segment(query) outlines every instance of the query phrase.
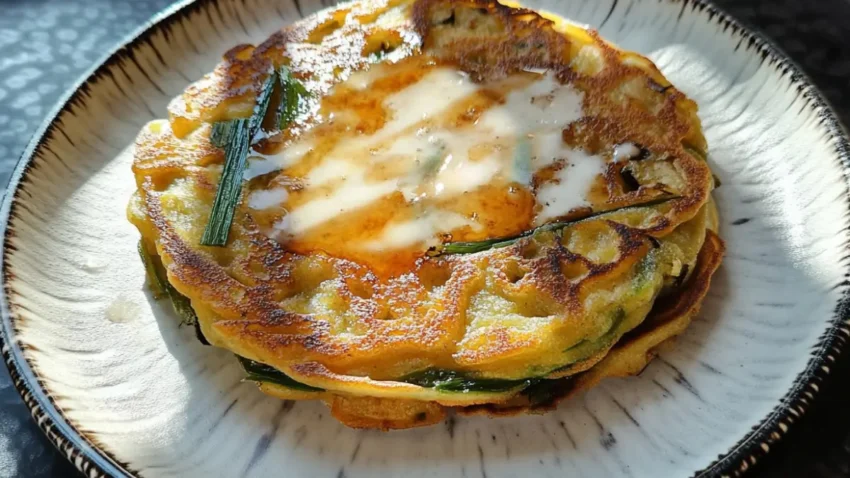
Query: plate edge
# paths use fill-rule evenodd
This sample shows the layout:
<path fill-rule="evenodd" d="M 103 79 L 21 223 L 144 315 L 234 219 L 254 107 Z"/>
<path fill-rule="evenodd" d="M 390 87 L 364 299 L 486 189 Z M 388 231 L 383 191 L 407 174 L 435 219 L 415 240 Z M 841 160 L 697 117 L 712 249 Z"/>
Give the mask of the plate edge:
<path fill-rule="evenodd" d="M 95 444 L 68 421 L 47 393 L 24 356 L 19 342 L 15 339 L 11 313 L 8 302 L 8 282 L 9 272 L 6 267 L 6 254 L 10 232 L 9 224 L 16 205 L 17 194 L 21 181 L 27 172 L 38 147 L 51 139 L 56 127 L 55 123 L 62 113 L 72 107 L 87 90 L 90 84 L 104 75 L 112 64 L 130 55 L 138 45 L 147 41 L 157 32 L 185 18 L 204 7 L 208 3 L 220 0 L 181 0 L 157 12 L 137 28 L 115 44 L 113 48 L 101 57 L 69 87 L 40 124 L 18 159 L 3 193 L 0 209 L 0 273 L 3 289 L 0 299 L 0 353 L 11 377 L 12 383 L 29 410 L 38 427 L 62 455 L 87 478 L 132 477 L 139 476 L 126 464 L 121 462 Z"/>
<path fill-rule="evenodd" d="M 843 296 L 836 306 L 831 319 L 812 350 L 807 365 L 795 378 L 791 386 L 769 414 L 760 420 L 755 426 L 724 454 L 719 456 L 705 468 L 692 474 L 693 478 L 721 478 L 740 477 L 770 452 L 771 447 L 786 435 L 796 421 L 803 416 L 819 391 L 819 385 L 829 376 L 831 368 L 841 354 L 848 353 L 845 346 L 850 332 L 850 273 L 846 273 L 844 280 L 831 289 L 845 288 Z M 746 41 L 782 76 L 787 76 L 798 92 L 807 102 L 807 106 L 813 109 L 829 134 L 829 139 L 844 176 L 846 207 L 850 207 L 850 170 L 850 125 L 843 125 L 833 106 L 801 66 L 786 53 L 767 35 L 755 26 L 742 22 L 709 0 L 680 0 L 684 9 L 690 4 L 708 14 L 709 19 L 723 25 L 724 33 L 728 29 L 741 36 L 741 43 Z"/>
<path fill-rule="evenodd" d="M 0 272 L 3 276 L 4 290 L 0 297 L 0 352 L 12 378 L 12 382 L 29 409 L 38 426 L 59 451 L 85 476 L 95 478 L 114 476 L 123 477 L 138 476 L 125 464 L 121 463 L 92 442 L 71 423 L 55 405 L 24 357 L 19 343 L 15 339 L 7 297 L 7 272 L 5 258 L 9 235 L 9 223 L 16 204 L 18 187 L 40 145 L 52 137 L 56 119 L 77 101 L 79 95 L 115 62 L 130 54 L 139 44 L 149 40 L 152 35 L 195 12 L 222 0 L 182 0 L 156 14 L 104 55 L 70 87 L 43 121 L 19 158 L 4 192 L 0 214 L 0 242 Z M 846 279 L 835 287 L 848 288 L 838 305 L 827 328 L 818 339 L 807 365 L 795 378 L 792 386 L 770 413 L 762 419 L 726 453 L 719 456 L 704 469 L 693 473 L 696 478 L 739 477 L 770 451 L 770 446 L 780 440 L 810 405 L 819 389 L 818 384 L 829 375 L 831 365 L 844 350 L 850 332 L 847 323 L 850 318 L 850 280 Z M 682 12 L 689 6 L 708 15 L 708 19 L 737 34 L 782 76 L 787 76 L 824 124 L 844 173 L 845 185 L 850 184 L 850 141 L 847 130 L 827 99 L 800 66 L 759 29 L 741 22 L 721 8 L 707 0 L 672 0 L 671 3 L 682 3 Z"/>

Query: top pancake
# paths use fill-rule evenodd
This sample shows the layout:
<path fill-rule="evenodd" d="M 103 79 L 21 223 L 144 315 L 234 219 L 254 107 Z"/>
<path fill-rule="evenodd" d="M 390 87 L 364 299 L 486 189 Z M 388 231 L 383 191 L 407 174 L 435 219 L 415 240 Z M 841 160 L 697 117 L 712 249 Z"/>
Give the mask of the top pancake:
<path fill-rule="evenodd" d="M 128 215 L 165 264 L 170 282 L 192 301 L 209 341 L 328 389 L 328 377 L 367 376 L 376 381 L 393 380 L 423 369 L 457 370 L 476 376 L 507 379 L 574 373 L 597 362 L 622 335 L 641 323 L 662 290 L 680 283 L 692 268 L 705 236 L 705 208 L 713 185 L 694 103 L 668 83 L 648 59 L 613 48 L 591 32 L 492 2 L 359 2 L 328 11 L 280 31 L 258 47 L 238 46 L 228 52 L 220 66 L 171 103 L 169 122 L 153 122 L 138 137 L 134 170 L 139 188 Z M 210 123 L 250 115 L 258 91 L 271 68 L 286 65 L 312 94 L 292 126 L 258 140 L 248 167 L 242 198 L 226 249 L 199 246 L 220 176 L 223 152 L 209 143 Z M 539 226 L 593 216 L 556 230 L 527 235 L 506 247 L 470 254 L 439 254 L 444 243 L 519 236 Z"/>

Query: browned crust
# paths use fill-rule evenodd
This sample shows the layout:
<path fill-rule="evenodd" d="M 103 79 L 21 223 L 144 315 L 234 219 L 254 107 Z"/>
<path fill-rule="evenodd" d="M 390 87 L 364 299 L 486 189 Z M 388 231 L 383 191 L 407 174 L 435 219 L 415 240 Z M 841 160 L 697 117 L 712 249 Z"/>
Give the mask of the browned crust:
<path fill-rule="evenodd" d="M 311 92 L 321 95 L 333 85 L 339 72 L 358 70 L 369 63 L 368 55 L 363 55 L 372 37 L 383 33 L 382 29 L 368 23 L 339 25 L 339 21 L 350 15 L 358 18 L 376 15 L 405 0 L 365 0 L 353 5 L 343 5 L 320 12 L 279 30 L 258 46 L 244 44 L 233 47 L 224 54 L 221 63 L 210 73 L 191 85 L 169 104 L 169 117 L 176 137 L 183 138 L 205 123 L 250 116 L 254 101 L 265 79 L 272 69 L 285 65 Z M 396 33 L 405 40 L 398 50 L 410 53 L 419 43 L 403 24 Z M 324 36 L 311 35 L 318 29 L 324 29 Z M 309 122 L 309 116 L 299 121 Z"/>
<path fill-rule="evenodd" d="M 420 0 L 414 3 L 412 16 L 415 29 L 422 38 L 424 48 L 443 58 L 457 62 L 462 69 L 475 74 L 480 78 L 498 78 L 523 68 L 562 69 L 564 65 L 569 63 L 571 42 L 567 37 L 554 31 L 552 21 L 544 18 L 532 10 L 511 8 L 491 0 Z M 464 21 L 467 35 L 456 37 L 441 34 L 443 29 Z M 519 50 L 517 44 L 524 44 Z"/>
<path fill-rule="evenodd" d="M 624 337 L 603 360 L 587 371 L 559 381 L 558 391 L 553 400 L 537 406 L 530 406 L 526 401 L 519 399 L 500 404 L 488 404 L 456 408 L 460 414 L 484 414 L 490 416 L 512 416 L 523 413 L 542 413 L 553 410 L 564 400 L 582 391 L 590 389 L 604 379 L 611 377 L 624 377 L 638 374 L 648 365 L 655 356 L 658 347 L 683 332 L 687 327 L 693 317 L 697 314 L 710 287 L 711 279 L 721 264 L 725 251 L 725 244 L 713 231 L 707 230 L 705 242 L 700 252 L 696 268 L 687 285 L 681 292 L 659 302 L 642 325 L 636 330 Z"/>
<path fill-rule="evenodd" d="M 438 404 L 427 402 L 387 399 L 380 399 L 369 397 L 355 397 L 335 396 L 326 402 L 330 408 L 333 416 L 345 425 L 353 428 L 376 429 L 386 431 L 396 429 L 403 429 L 433 425 L 442 421 L 446 416 L 446 409 Z"/>
<path fill-rule="evenodd" d="M 414 52 L 422 41 L 429 53 L 455 63 L 481 79 L 503 76 L 522 68 L 548 68 L 559 72 L 559 79 L 584 90 L 587 116 L 562 132 L 565 142 L 595 154 L 627 140 L 651 149 L 657 160 L 670 161 L 685 179 L 686 187 L 676 193 L 678 198 L 654 209 L 654 222 L 633 228 L 614 221 L 594 220 L 574 228 L 608 227 L 616 233 L 619 255 L 608 262 L 596 263 L 546 236 L 523 239 L 512 246 L 482 254 L 421 259 L 406 276 L 381 281 L 364 265 L 318 253 L 306 257 L 289 251 L 260 232 L 244 208 L 238 212 L 227 251 L 196 246 L 197 238 L 186 237 L 162 204 L 163 191 L 178 178 L 191 178 L 199 201 L 210 203 L 219 177 L 214 167 L 224 159 L 221 151 L 204 140 L 187 143 L 177 140 L 193 134 L 206 138 L 209 122 L 248 114 L 260 83 L 271 67 L 286 64 L 318 97 L 334 83 L 336 68 L 354 70 L 363 66 L 373 28 L 340 26 L 340 17 L 369 15 L 368 8 L 340 7 L 282 30 L 257 47 L 242 44 L 228 51 L 215 71 L 191 87 L 170 106 L 172 131 L 143 131 L 139 137 L 133 166 L 146 218 L 134 220 L 148 240 L 154 241 L 176 289 L 213 311 L 216 319 L 203 325 L 215 342 L 237 353 L 285 369 L 297 362 L 307 377 L 337 378 L 349 373 L 397 375 L 393 367 L 416 359 L 442 364 L 449 350 L 453 366 L 475 368 L 534 347 L 533 340 L 495 327 L 489 334 L 486 348 L 459 350 L 458 343 L 463 340 L 471 297 L 484 290 L 510 300 L 533 292 L 534 299 L 565 320 L 583 314 L 583 299 L 589 291 L 629 279 L 636 262 L 656 243 L 648 235 L 662 237 L 695 215 L 708 200 L 713 182 L 706 162 L 685 152 L 683 144 L 705 150 L 694 103 L 671 86 L 648 60 L 642 67 L 623 64 L 623 58 L 638 56 L 615 49 L 591 31 L 589 44 L 600 51 L 607 68 L 593 75 L 571 70 L 568 65 L 582 44 L 556 31 L 554 23 L 531 11 L 508 8 L 494 1 L 417 0 L 413 5 L 413 23 L 396 36 L 405 52 Z M 352 318 L 366 332 L 341 340 L 329 319 L 282 310 L 280 302 L 306 292 L 322 281 L 333 281 Z M 337 404 L 337 416 L 352 427 L 402 428 L 432 423 L 436 412 L 418 424 L 402 419 L 358 416 L 352 407 Z M 659 189 L 650 187 L 623 193 L 614 169 L 609 167 L 607 208 L 639 203 L 657 197 Z M 632 99 L 624 106 L 610 97 L 631 80 L 662 86 L 656 97 Z M 439 19 L 446 8 L 473 22 L 472 35 L 451 36 Z M 606 350 L 568 371 L 588 378 L 608 354 Z M 691 307 L 699 307 L 713 269 L 704 284 L 695 278 L 687 291 L 703 291 L 688 295 Z M 512 413 L 513 403 L 478 407 L 492 414 Z M 527 272 L 519 281 L 513 280 L 507 270 L 513 266 Z M 653 323 L 663 323 L 661 312 L 672 308 L 656 310 Z M 498 26 L 492 32 L 484 20 Z"/>
<path fill-rule="evenodd" d="M 401 429 L 432 425 L 443 420 L 450 408 L 463 415 L 486 415 L 492 417 L 513 416 L 524 413 L 543 413 L 556 408 L 561 401 L 592 387 L 605 377 L 622 377 L 637 374 L 654 358 L 657 347 L 682 332 L 697 313 L 710 287 L 711 279 L 721 263 L 725 250 L 724 242 L 713 232 L 709 230 L 703 247 L 700 252 L 696 269 L 685 288 L 680 293 L 660 302 L 643 325 L 623 339 L 606 358 L 595 367 L 568 379 L 560 379 L 553 381 L 558 390 L 554 399 L 544 404 L 531 406 L 520 397 L 501 403 L 486 403 L 478 405 L 457 407 L 442 406 L 435 402 L 343 396 L 335 395 L 326 399 L 335 417 L 348 426 L 355 428 L 371 428 L 384 430 Z"/>
<path fill-rule="evenodd" d="M 178 290 L 214 309 L 221 318 L 211 326 L 218 336 L 229 338 L 229 349 L 280 368 L 294 360 L 304 361 L 319 360 L 337 369 L 377 359 L 390 352 L 401 361 L 407 358 L 421 358 L 426 351 L 453 345 L 462 331 L 462 317 L 473 291 L 481 287 L 480 263 L 489 263 L 497 272 L 506 261 L 519 263 L 522 268 L 531 271 L 525 283 L 515 285 L 506 280 L 494 284 L 502 291 L 517 291 L 532 288 L 568 313 L 581 314 L 584 291 L 620 277 L 626 278 L 633 266 L 651 246 L 645 236 L 621 224 L 610 222 L 606 223 L 619 235 L 619 256 L 612 262 L 596 264 L 556 243 L 540 257 L 521 258 L 528 239 L 513 246 L 495 251 L 491 257 L 472 256 L 430 260 L 420 264 L 420 269 L 428 262 L 446 263 L 453 272 L 444 286 L 440 312 L 419 317 L 417 327 L 413 328 L 405 321 L 385 320 L 372 316 L 360 317 L 368 328 L 366 335 L 343 340 L 331 333 L 329 323 L 310 315 L 287 312 L 277 305 L 274 296 L 288 289 L 298 290 L 293 278 L 296 261 L 313 260 L 327 261 L 332 274 L 352 280 L 359 275 L 368 283 L 368 272 L 349 262 L 338 263 L 328 258 L 304 258 L 284 251 L 279 244 L 257 231 L 234 227 L 234 240 L 253 245 L 245 260 L 260 262 L 273 280 L 251 286 L 235 279 L 200 250 L 189 246 L 177 233 L 162 211 L 159 196 L 149 180 L 145 187 L 147 215 L 158 231 L 159 252 L 168 271 L 169 279 Z M 423 284 L 407 276 L 395 282 L 383 283 L 385 300 L 400 300 L 413 305 L 426 292 Z M 523 348 L 523 343 L 497 337 L 487 350 L 455 355 L 458 362 L 472 365 Z M 589 270 L 583 277 L 569 279 L 562 274 L 564 264 L 580 262 Z M 578 224 L 577 229 L 597 227 L 594 223 Z M 363 302 L 376 302 L 374 297 Z M 348 286 L 342 284 L 344 294 Z"/>
<path fill-rule="evenodd" d="M 725 252 L 725 243 L 710 229 L 706 234 L 706 241 L 700 253 L 696 273 L 691 277 L 689 286 L 680 294 L 659 303 L 659 307 L 638 330 L 623 339 L 601 363 L 599 367 L 576 377 L 571 394 L 591 388 L 606 377 L 623 377 L 640 373 L 656 355 L 657 347 L 666 341 L 682 333 L 699 310 L 710 286 L 712 277 L 719 267 Z"/>

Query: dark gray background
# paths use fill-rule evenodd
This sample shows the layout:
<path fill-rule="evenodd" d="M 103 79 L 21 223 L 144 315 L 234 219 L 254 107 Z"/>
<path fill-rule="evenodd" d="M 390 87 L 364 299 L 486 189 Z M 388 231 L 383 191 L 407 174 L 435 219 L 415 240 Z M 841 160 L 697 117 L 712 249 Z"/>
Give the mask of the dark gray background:
<path fill-rule="evenodd" d="M 170 0 L 0 0 L 0 186 L 5 186 L 13 167 L 37 128 L 70 86 L 121 40 L 169 4 Z M 845 123 L 850 125 L 850 0 L 715 0 L 719 5 L 741 21 L 762 31 L 795 60 L 825 94 Z M 808 414 L 754 471 L 753 477 L 827 477 L 850 476 L 850 393 L 846 379 L 850 370 L 850 355 L 846 354 L 833 369 L 831 379 L 821 387 L 821 394 Z M 40 433 L 11 383 L 6 369 L 0 366 L 0 477 L 76 476 L 76 472 Z"/>

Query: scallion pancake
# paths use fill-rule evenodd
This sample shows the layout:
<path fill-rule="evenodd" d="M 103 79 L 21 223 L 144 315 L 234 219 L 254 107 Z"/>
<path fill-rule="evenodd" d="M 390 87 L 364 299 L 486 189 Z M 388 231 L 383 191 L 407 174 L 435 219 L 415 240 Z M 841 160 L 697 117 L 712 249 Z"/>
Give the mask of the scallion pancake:
<path fill-rule="evenodd" d="M 698 307 L 722 253 L 710 193 L 715 188 L 695 104 L 668 82 L 648 59 L 606 43 L 597 33 L 529 11 L 484 1 L 419 0 L 358 2 L 327 10 L 281 30 L 257 47 L 243 45 L 231 48 L 215 71 L 191 86 L 169 106 L 169 119 L 148 124 L 137 139 L 133 169 L 138 187 L 127 213 L 142 235 L 143 249 L 173 292 L 191 303 L 203 339 L 240 357 L 248 376 L 266 393 L 283 399 L 327 401 L 337 419 L 357 428 L 404 428 L 439 422 L 448 406 L 495 411 L 534 408 L 539 390 L 564 389 L 622 372 L 628 343 L 646 353 L 670 336 L 678 334 Z M 688 305 L 663 321 L 650 320 L 659 304 L 679 299 Z M 228 217 L 220 245 L 209 245 L 210 224 Z"/>

